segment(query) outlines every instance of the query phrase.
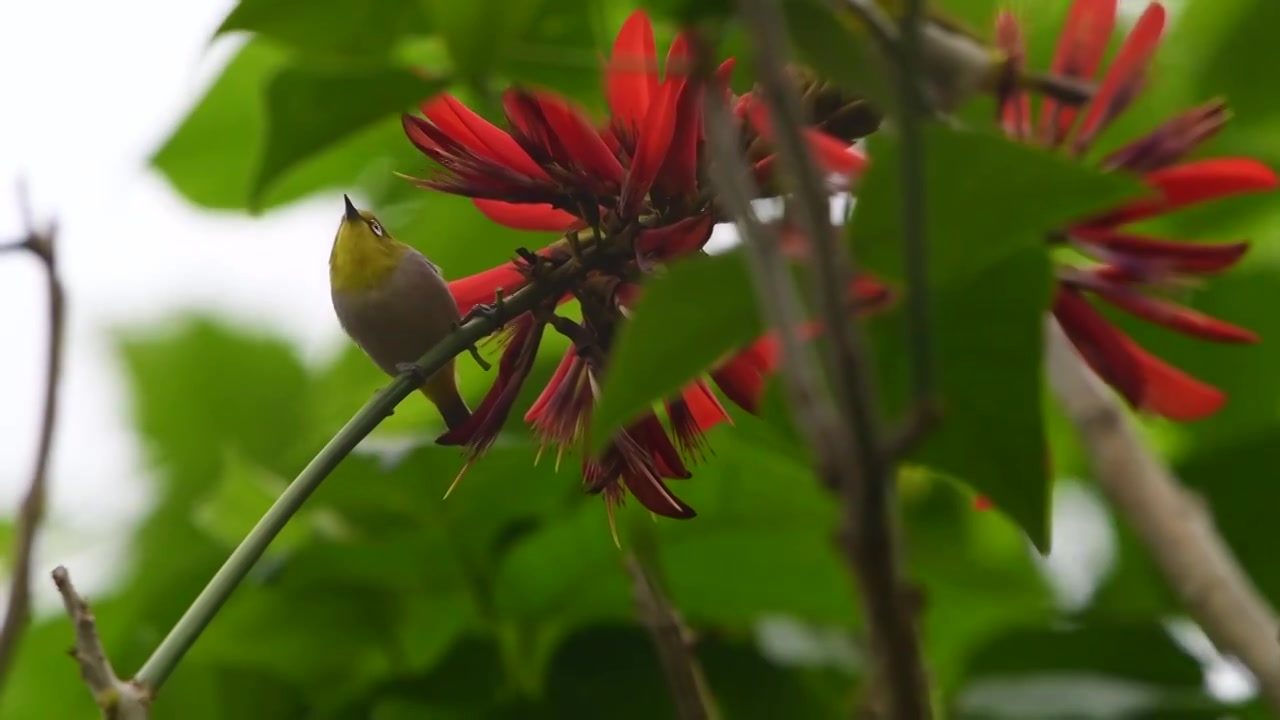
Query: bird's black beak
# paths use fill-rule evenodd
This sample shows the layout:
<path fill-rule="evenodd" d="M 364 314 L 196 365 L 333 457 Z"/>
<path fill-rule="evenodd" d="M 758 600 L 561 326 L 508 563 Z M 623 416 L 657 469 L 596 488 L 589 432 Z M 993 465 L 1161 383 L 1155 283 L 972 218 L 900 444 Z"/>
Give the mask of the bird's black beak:
<path fill-rule="evenodd" d="M 362 220 L 359 210 L 354 205 L 348 196 L 344 194 L 345 212 L 345 218 L 348 220 L 355 221 Z"/>

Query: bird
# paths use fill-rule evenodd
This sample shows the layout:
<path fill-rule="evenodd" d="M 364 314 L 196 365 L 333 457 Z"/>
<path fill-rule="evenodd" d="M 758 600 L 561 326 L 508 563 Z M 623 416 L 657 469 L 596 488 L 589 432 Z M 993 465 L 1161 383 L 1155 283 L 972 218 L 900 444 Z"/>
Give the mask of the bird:
<path fill-rule="evenodd" d="M 379 368 L 392 377 L 401 374 L 458 326 L 461 314 L 439 267 L 417 250 L 395 239 L 371 212 L 359 210 L 344 193 L 345 210 L 335 236 L 329 260 L 331 297 L 336 316 L 343 330 Z M 455 431 L 470 419 L 472 413 L 458 390 L 455 363 L 452 359 L 423 381 L 419 389 L 436 407 L 449 431 Z"/>

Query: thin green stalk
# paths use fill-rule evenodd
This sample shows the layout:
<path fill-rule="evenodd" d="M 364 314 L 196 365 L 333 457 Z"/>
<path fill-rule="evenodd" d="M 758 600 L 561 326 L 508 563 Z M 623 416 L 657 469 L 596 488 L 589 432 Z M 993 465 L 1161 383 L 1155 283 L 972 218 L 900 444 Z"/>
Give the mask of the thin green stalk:
<path fill-rule="evenodd" d="M 489 317 L 478 317 L 468 321 L 415 362 L 417 372 L 407 371 L 373 396 L 329 442 L 288 487 L 231 555 L 193 602 L 133 679 L 156 693 L 274 539 L 320 484 L 362 440 L 374 430 L 419 384 L 416 374 L 430 375 L 500 326 Z M 571 271 L 570 263 L 546 278 L 548 282 L 531 284 L 503 301 L 504 314 L 510 318 L 532 309 L 541 301 L 549 297 Z"/>

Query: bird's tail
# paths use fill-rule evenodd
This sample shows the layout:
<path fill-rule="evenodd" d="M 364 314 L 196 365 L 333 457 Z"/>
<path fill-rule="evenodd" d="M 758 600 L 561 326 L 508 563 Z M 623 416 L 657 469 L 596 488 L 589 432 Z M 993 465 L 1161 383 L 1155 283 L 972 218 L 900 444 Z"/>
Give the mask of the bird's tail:
<path fill-rule="evenodd" d="M 471 412 L 465 401 L 458 392 L 454 370 L 452 364 L 442 369 L 424 383 L 420 390 L 438 409 L 449 431 L 456 431 L 471 418 Z"/>

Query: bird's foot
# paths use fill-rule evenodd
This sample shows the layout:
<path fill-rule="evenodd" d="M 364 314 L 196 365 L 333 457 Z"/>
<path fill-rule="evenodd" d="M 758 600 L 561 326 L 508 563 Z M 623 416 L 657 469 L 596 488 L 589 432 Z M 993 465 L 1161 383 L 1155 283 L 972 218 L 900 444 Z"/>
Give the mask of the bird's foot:
<path fill-rule="evenodd" d="M 419 384 L 424 383 L 427 378 L 427 373 L 421 366 L 413 362 L 402 362 L 396 364 L 395 369 L 401 375 L 407 375 Z"/>
<path fill-rule="evenodd" d="M 501 328 L 508 319 L 504 296 L 502 288 L 498 288 L 495 292 L 495 301 L 490 304 L 476 304 L 462 317 L 459 324 L 465 324 L 475 319 L 486 319 L 495 324 L 495 329 Z"/>

